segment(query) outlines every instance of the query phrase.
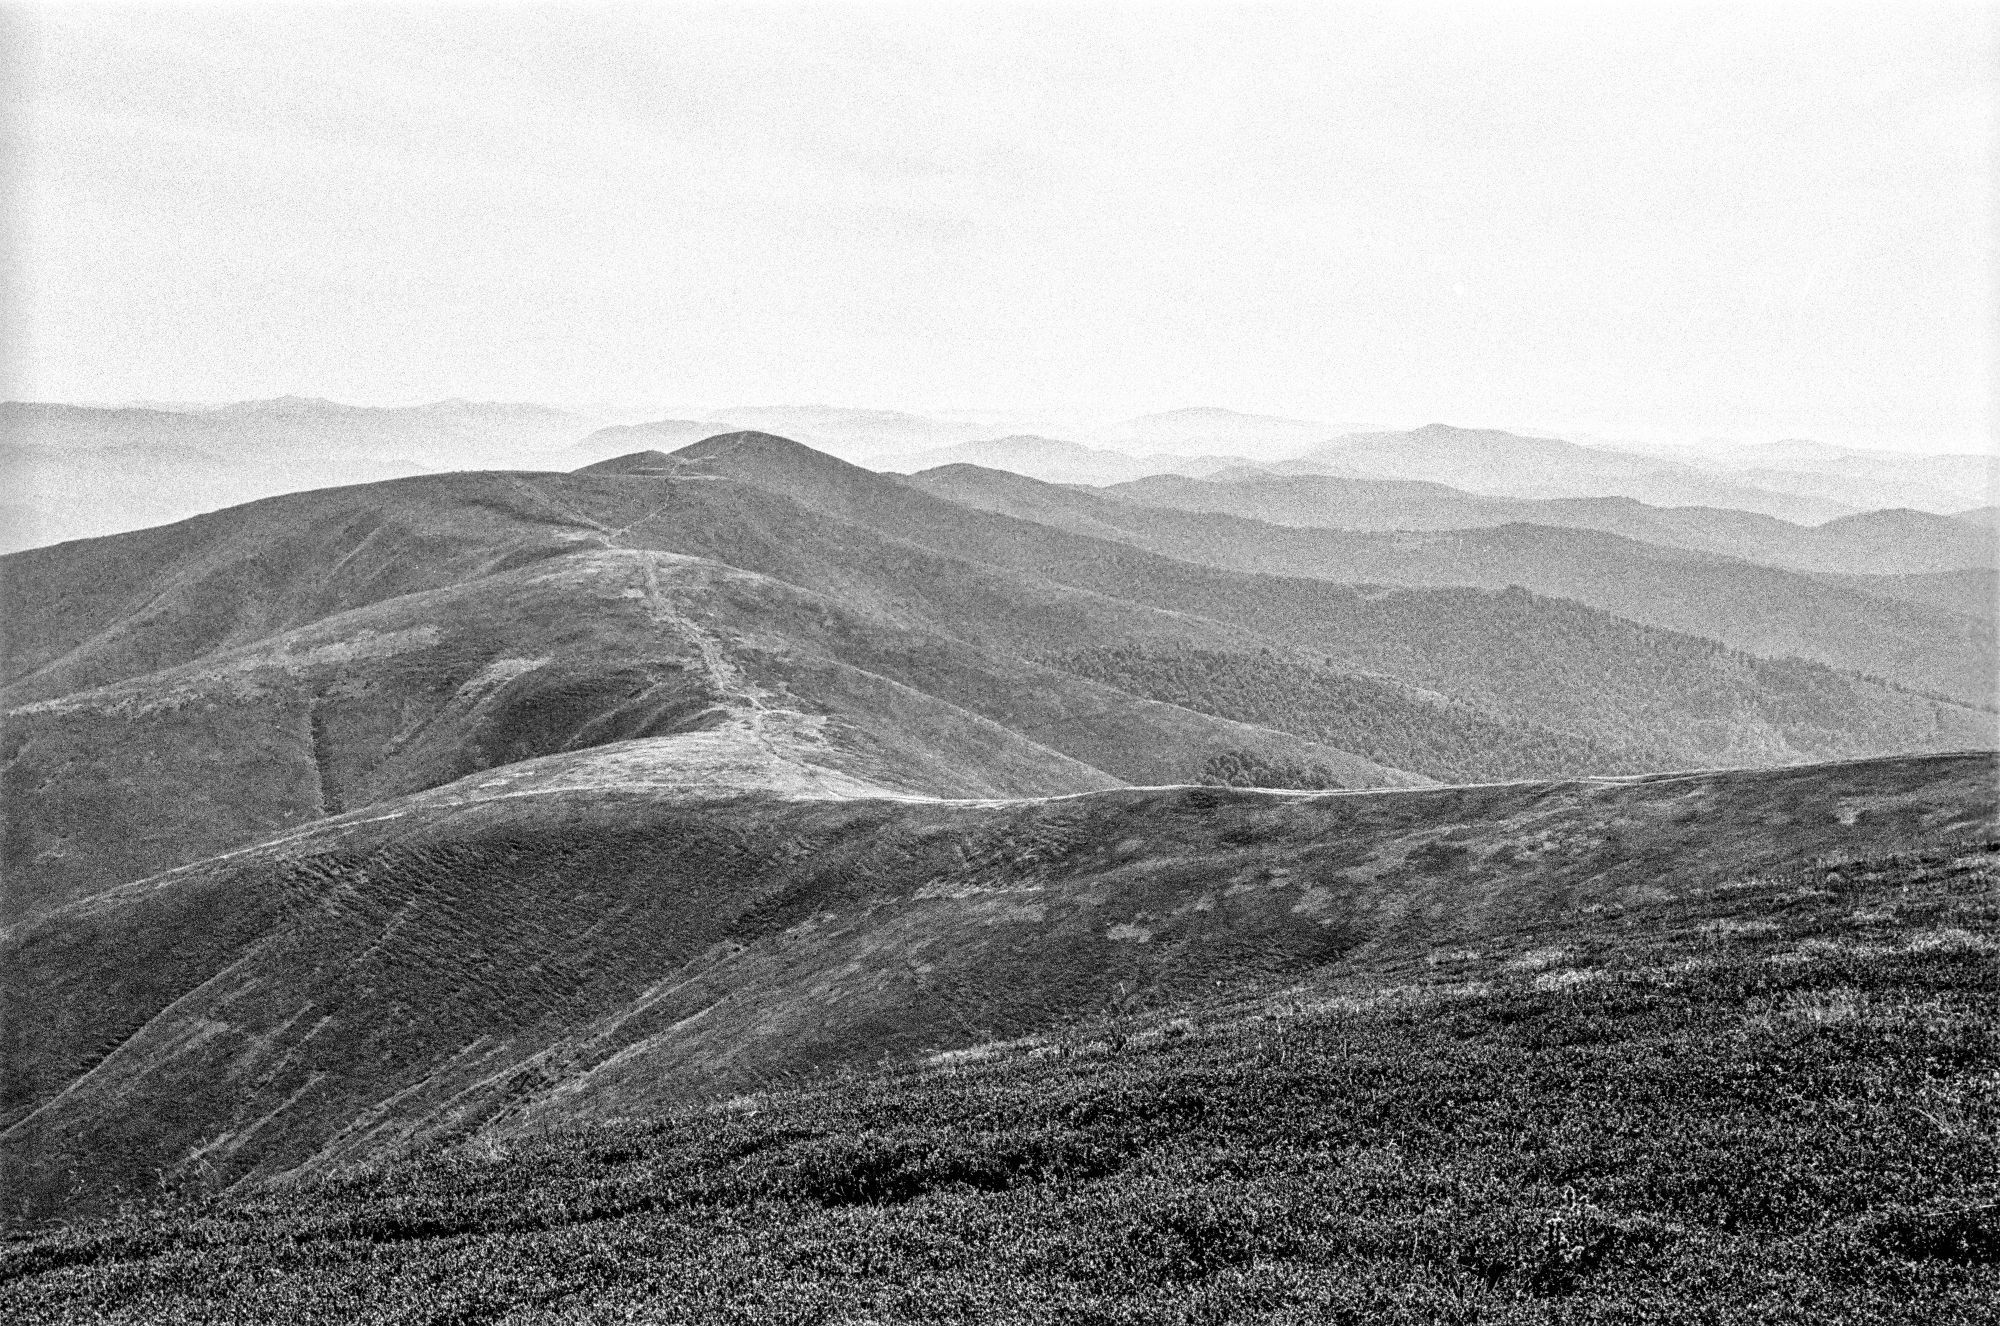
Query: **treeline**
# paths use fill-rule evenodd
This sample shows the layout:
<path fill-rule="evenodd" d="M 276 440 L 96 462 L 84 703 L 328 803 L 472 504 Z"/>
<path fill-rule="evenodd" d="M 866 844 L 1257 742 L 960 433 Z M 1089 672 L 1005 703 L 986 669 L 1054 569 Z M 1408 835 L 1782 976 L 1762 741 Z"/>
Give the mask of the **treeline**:
<path fill-rule="evenodd" d="M 1463 704 L 1426 697 L 1398 684 L 1270 655 L 1160 646 L 1110 645 L 1048 655 L 1045 661 L 1070 673 L 1138 695 L 1210 715 L 1281 730 L 1385 764 L 1445 781 L 1468 782 L 1641 771 L 1660 764 L 1659 755 L 1640 749 L 1612 747 L 1576 734 L 1501 720 Z M 1236 778 L 1227 778 L 1217 756 L 1215 781 L 1237 786 L 1321 786 L 1313 783 L 1255 781 L 1265 774 L 1233 752 Z M 1271 772 L 1280 776 L 1309 776 L 1304 768 Z"/>
<path fill-rule="evenodd" d="M 1243 750 L 1229 750 L 1215 754 L 1206 761 L 1196 780 L 1200 784 L 1245 788 L 1263 788 L 1305 790 L 1335 790 L 1346 786 L 1330 768 L 1320 763 L 1280 757 L 1270 757 Z"/>

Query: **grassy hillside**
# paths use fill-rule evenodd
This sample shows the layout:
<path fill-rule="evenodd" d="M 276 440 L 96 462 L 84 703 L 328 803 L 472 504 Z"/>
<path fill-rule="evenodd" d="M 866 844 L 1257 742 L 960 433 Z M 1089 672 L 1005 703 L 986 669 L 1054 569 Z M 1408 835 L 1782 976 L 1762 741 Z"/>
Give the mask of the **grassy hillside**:
<path fill-rule="evenodd" d="M 1641 772 L 1647 765 L 1643 752 L 1607 748 L 1567 734 L 1497 721 L 1477 710 L 1387 682 L 1271 655 L 1200 650 L 1102 646 L 1052 654 L 1048 661 L 1066 671 L 1191 710 L 1274 727 L 1451 782 L 1557 777 L 1583 770 L 1617 773 Z"/>
<path fill-rule="evenodd" d="M 1279 793 L 1211 788 L 1118 790 L 1040 802 L 885 800 L 854 780 L 784 787 L 740 745 L 743 781 L 690 802 L 675 751 L 692 749 L 698 777 L 715 767 L 706 731 L 531 761 L 341 817 L 17 924 L 0 937 L 0 1048 L 13 1071 L 0 1087 L 0 1148 L 13 1218 L 95 1209 L 166 1181 L 220 1182 L 369 1161 L 472 1128 L 509 1133 L 578 1118 L 627 1116 L 808 1073 L 1039 1032 L 1101 1007 L 1122 987 L 1162 999 L 1340 964 L 1354 971 L 1654 894 L 1805 865 L 1831 851 L 1881 855 L 1984 832 L 1996 814 L 1992 756 L 1976 755 L 1638 779 L 1369 793 Z"/>
<path fill-rule="evenodd" d="M 919 476 L 914 482 L 952 499 L 1100 537 L 1117 537 L 1166 556 L 1249 572 L 1390 585 L 1517 587 L 1579 601 L 1626 619 L 1711 639 L 1760 656 L 1804 658 L 1974 704 L 1989 704 L 1999 662 L 1991 611 L 1972 621 L 1954 610 L 1868 592 L 1862 587 L 1770 567 L 1657 546 L 1595 531 L 1508 524 L 1496 528 L 1390 533 L 1280 527 L 1224 514 L 1146 508 L 966 466 Z M 1963 527 L 1943 517 L 1923 518 L 1956 530 Z"/>
<path fill-rule="evenodd" d="M 899 1321 L 1909 1323 L 1984 1323 L 2000 1290 L 2000 1117 L 1994 852 L 1941 837 L 1921 851 L 1683 873 L 1672 866 L 1587 906 L 1517 916 L 1471 943 L 1419 945 L 1368 973 L 1334 970 L 1186 998 L 1112 997 L 1097 1017 L 915 1063 L 669 1110 L 642 1120 L 435 1146 L 399 1163 L 29 1235 L 0 1245 L 0 1308 L 21 1322 L 591 1320 L 658 1322 Z"/>
<path fill-rule="evenodd" d="M 1138 783 L 1217 781 L 1208 765 L 1225 754 L 1321 771 L 1337 786 L 1405 785 L 1422 780 L 1299 737 L 1139 698 L 1051 668 L 997 658 L 756 574 L 668 553 L 592 547 L 436 590 L 407 594 L 158 672 L 14 708 L 7 717 L 6 815 L 9 880 L 3 916 L 10 920 L 311 821 L 528 758 L 636 739 L 706 731 L 892 792 L 975 797 L 1061 794 Z"/>

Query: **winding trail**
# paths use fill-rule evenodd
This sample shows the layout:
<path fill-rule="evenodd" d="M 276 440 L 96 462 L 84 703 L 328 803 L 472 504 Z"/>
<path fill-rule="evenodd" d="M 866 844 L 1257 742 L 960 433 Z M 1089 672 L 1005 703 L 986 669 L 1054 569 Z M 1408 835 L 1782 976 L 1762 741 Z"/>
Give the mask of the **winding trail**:
<path fill-rule="evenodd" d="M 808 748 L 828 749 L 819 731 L 820 720 L 797 709 L 771 703 L 773 693 L 756 684 L 731 658 L 717 637 L 675 606 L 670 590 L 661 584 L 655 564 L 659 554 L 646 550 L 620 550 L 638 558 L 647 610 L 656 623 L 674 631 L 695 646 L 714 691 L 730 705 L 743 732 L 763 755 L 793 769 L 826 795 L 843 796 L 852 777 L 808 759 Z"/>

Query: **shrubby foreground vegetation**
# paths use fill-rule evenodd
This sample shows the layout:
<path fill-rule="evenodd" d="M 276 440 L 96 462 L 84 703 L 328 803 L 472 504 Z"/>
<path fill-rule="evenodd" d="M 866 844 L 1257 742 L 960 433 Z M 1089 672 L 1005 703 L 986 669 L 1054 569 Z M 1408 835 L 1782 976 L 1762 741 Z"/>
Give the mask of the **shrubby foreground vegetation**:
<path fill-rule="evenodd" d="M 1994 887 L 2000 844 L 1985 843 L 1680 891 L 1666 878 L 1652 898 L 1515 930 L 1482 951 L 1443 951 L 1370 977 L 1218 992 L 1199 1002 L 1148 1009 L 1137 994 L 1070 1031 L 636 1121 L 511 1139 L 483 1136 L 339 1179 L 203 1197 L 0 1244 L 0 1315 L 19 1321 L 1276 1322 L 1989 1322 L 2000 1288 L 2000 918 Z"/>

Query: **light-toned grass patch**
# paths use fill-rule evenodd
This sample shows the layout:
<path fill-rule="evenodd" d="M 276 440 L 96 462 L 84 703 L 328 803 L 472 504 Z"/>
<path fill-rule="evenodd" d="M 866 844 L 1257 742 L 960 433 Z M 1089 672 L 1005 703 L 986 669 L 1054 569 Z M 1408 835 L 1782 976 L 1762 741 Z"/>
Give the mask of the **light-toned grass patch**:
<path fill-rule="evenodd" d="M 1948 927 L 1915 932 L 1906 938 L 1905 945 L 1908 950 L 1920 952 L 1941 951 L 2000 952 L 2000 942 L 1991 936 L 1978 934 L 1956 927 Z"/>
<path fill-rule="evenodd" d="M 1503 964 L 1505 970 L 1516 972 L 1532 972 L 1541 971 L 1567 960 L 1570 955 L 1568 950 L 1560 947 L 1547 947 L 1527 951 Z"/>
<path fill-rule="evenodd" d="M 1857 1020 L 1866 1012 L 1869 1001 L 1863 993 L 1849 986 L 1828 990 L 1789 992 L 1779 1015 L 1792 1020 L 1826 1024 Z"/>
<path fill-rule="evenodd" d="M 1746 921 L 1728 918 L 1704 922 L 1699 928 L 1699 933 L 1710 942 L 1761 937 L 1779 933 L 1781 929 L 1778 923 L 1768 920 L 1756 920 Z"/>
<path fill-rule="evenodd" d="M 925 1061 L 927 1065 L 941 1067 L 956 1066 L 980 1062 L 998 1057 L 1001 1051 L 999 1046 L 991 1043 L 943 1051 L 929 1055 Z"/>
<path fill-rule="evenodd" d="M 1466 948 L 1467 949 L 1455 949 L 1433 950 L 1427 957 L 1427 964 L 1434 968 L 1443 964 L 1477 961 L 1481 955 L 1478 950 Z"/>

